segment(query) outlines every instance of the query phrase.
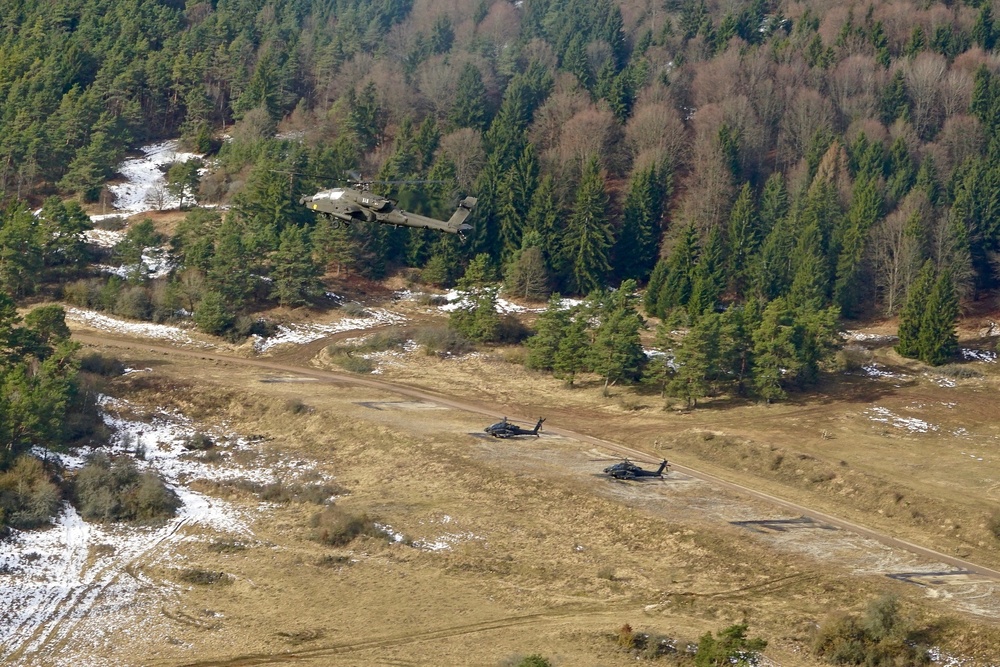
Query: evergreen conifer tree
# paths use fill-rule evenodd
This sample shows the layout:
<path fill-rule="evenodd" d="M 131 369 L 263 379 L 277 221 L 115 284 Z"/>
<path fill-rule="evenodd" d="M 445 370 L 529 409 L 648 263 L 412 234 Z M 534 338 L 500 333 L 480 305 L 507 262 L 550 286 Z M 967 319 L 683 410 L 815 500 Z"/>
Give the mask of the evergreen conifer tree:
<path fill-rule="evenodd" d="M 576 375 L 587 369 L 588 352 L 590 345 L 588 319 L 585 313 L 575 309 L 571 314 L 569 321 L 557 348 L 553 362 L 553 371 L 555 376 L 565 380 L 567 385 L 572 386 Z"/>
<path fill-rule="evenodd" d="M 741 190 L 731 211 L 729 224 L 727 261 L 729 284 L 736 297 L 740 297 L 745 294 L 750 275 L 752 258 L 758 253 L 758 249 L 762 240 L 758 218 L 749 182 L 746 182 Z"/>
<path fill-rule="evenodd" d="M 927 259 L 913 283 L 909 286 L 906 301 L 899 315 L 898 337 L 899 341 L 895 349 L 902 356 L 917 359 L 920 355 L 920 335 L 923 316 L 927 309 L 929 297 L 935 283 L 933 262 Z"/>
<path fill-rule="evenodd" d="M 697 231 L 693 224 L 686 227 L 668 259 L 668 268 L 657 298 L 656 313 L 659 317 L 663 317 L 674 308 L 686 306 L 691 296 L 695 268 L 699 251 Z"/>
<path fill-rule="evenodd" d="M 271 258 L 271 276 L 274 282 L 274 294 L 281 306 L 297 307 L 305 304 L 311 299 L 322 293 L 322 285 L 319 281 L 320 270 L 313 259 L 311 250 L 305 230 L 296 225 L 289 225 L 282 231 L 278 250 Z"/>
<path fill-rule="evenodd" d="M 562 260 L 568 268 L 567 284 L 574 294 L 584 294 L 602 287 L 609 270 L 608 254 L 613 242 L 607 211 L 609 199 L 607 194 L 599 160 L 596 156 L 590 160 L 585 168 L 577 193 L 572 213 L 569 218 L 566 233 L 563 238 Z"/>
<path fill-rule="evenodd" d="M 719 228 L 715 226 L 709 234 L 707 241 L 699 256 L 698 262 L 693 272 L 691 296 L 687 305 L 688 311 L 692 321 L 696 321 L 703 313 L 713 310 L 718 304 L 725 288 L 726 280 L 724 250 L 722 236 Z"/>
<path fill-rule="evenodd" d="M 562 307 L 560 294 L 553 294 L 550 298 L 547 308 L 537 319 L 535 325 L 536 333 L 525 342 L 528 352 L 525 362 L 526 367 L 539 370 L 553 370 L 557 351 L 570 323 L 571 316 L 569 310 Z"/>
<path fill-rule="evenodd" d="M 930 292 L 921 321 L 918 345 L 919 358 L 926 363 L 939 366 L 953 356 L 958 348 L 955 326 L 959 313 L 959 305 L 950 271 L 946 269 L 941 273 Z"/>

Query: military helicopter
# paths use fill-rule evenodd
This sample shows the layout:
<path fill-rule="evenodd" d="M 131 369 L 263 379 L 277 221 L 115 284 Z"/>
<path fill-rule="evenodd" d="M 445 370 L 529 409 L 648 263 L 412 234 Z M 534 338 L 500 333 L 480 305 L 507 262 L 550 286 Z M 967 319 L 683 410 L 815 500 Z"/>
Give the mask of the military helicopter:
<path fill-rule="evenodd" d="M 608 467 L 603 470 L 604 473 L 616 479 L 623 480 L 631 480 L 649 477 L 662 478 L 664 473 L 669 467 L 669 465 L 666 459 L 662 461 L 658 469 L 654 471 L 646 470 L 637 465 L 626 458 L 620 462 Z"/>
<path fill-rule="evenodd" d="M 352 187 L 342 187 L 323 190 L 311 196 L 303 196 L 299 202 L 312 210 L 334 219 L 335 223 L 370 222 L 435 230 L 462 235 L 473 227 L 464 222 L 478 202 L 476 198 L 468 196 L 460 201 L 457 209 L 448 221 L 444 221 L 413 213 L 397 208 L 395 201 L 386 197 L 374 194 L 368 190 L 372 183 L 397 183 L 401 181 L 356 181 L 351 183 Z"/>
<path fill-rule="evenodd" d="M 501 421 L 488 426 L 483 430 L 494 437 L 506 439 L 511 437 L 525 435 L 533 435 L 538 438 L 541 426 L 545 419 L 540 417 L 533 429 L 529 429 L 523 428 L 511 423 L 504 417 Z"/>

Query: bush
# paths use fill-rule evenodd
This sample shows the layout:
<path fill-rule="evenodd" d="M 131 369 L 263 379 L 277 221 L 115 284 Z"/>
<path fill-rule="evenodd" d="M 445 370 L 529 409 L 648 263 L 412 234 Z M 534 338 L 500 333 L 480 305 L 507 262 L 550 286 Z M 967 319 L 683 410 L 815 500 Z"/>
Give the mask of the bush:
<path fill-rule="evenodd" d="M 1000 512 L 996 512 L 988 519 L 987 523 L 987 527 L 991 534 L 1000 541 Z"/>
<path fill-rule="evenodd" d="M 552 663 L 540 654 L 533 654 L 528 656 L 527 656 L 517 663 L 517 667 L 552 667 Z"/>
<path fill-rule="evenodd" d="M 161 478 L 153 471 L 140 472 L 132 459 L 121 457 L 113 462 L 104 454 L 98 453 L 90 456 L 86 465 L 77 473 L 73 486 L 74 497 L 78 508 L 84 519 L 104 522 L 117 521 L 155 520 L 173 516 L 181 503 L 175 492 L 166 487 Z"/>
<path fill-rule="evenodd" d="M 344 304 L 341 309 L 346 316 L 353 317 L 365 317 L 369 315 L 368 312 L 362 304 L 352 301 Z"/>
<path fill-rule="evenodd" d="M 365 357 L 346 354 L 335 356 L 333 360 L 338 366 L 350 372 L 360 374 L 366 374 L 371 373 L 375 367 L 375 363 Z"/>
<path fill-rule="evenodd" d="M 940 374 L 955 379 L 970 379 L 983 377 L 983 373 L 974 367 L 964 364 L 953 364 L 942 365 L 935 370 Z"/>
<path fill-rule="evenodd" d="M 200 432 L 191 436 L 183 445 L 185 449 L 190 450 L 203 451 L 213 448 L 215 444 L 211 437 L 206 434 Z"/>
<path fill-rule="evenodd" d="M 92 223 L 94 228 L 97 229 L 107 231 L 119 231 L 125 228 L 126 224 L 126 218 L 119 216 L 114 216 L 97 220 Z"/>
<path fill-rule="evenodd" d="M 182 582 L 197 585 L 212 585 L 220 583 L 229 583 L 230 579 L 224 572 L 199 569 L 186 569 L 181 572 L 179 577 Z"/>
<path fill-rule="evenodd" d="M 112 312 L 119 317 L 146 321 L 150 319 L 152 314 L 152 303 L 146 289 L 140 286 L 131 286 L 121 290 L 118 295 Z"/>
<path fill-rule="evenodd" d="M 115 377 L 124 373 L 125 367 L 123 363 L 116 358 L 107 356 L 95 352 L 84 355 L 80 361 L 80 369 L 85 372 L 91 373 L 105 377 Z"/>
<path fill-rule="evenodd" d="M 424 327 L 417 330 L 414 335 L 414 339 L 428 354 L 461 355 L 475 350 L 475 345 L 457 331 L 447 327 Z"/>
<path fill-rule="evenodd" d="M 832 617 L 821 624 L 812 640 L 813 653 L 833 664 L 874 665 L 893 665 L 899 667 L 915 667 L 928 663 L 927 650 L 916 641 L 921 635 L 901 613 L 898 598 L 887 594 L 871 602 L 864 615 L 860 617 L 845 614 Z"/>
<path fill-rule="evenodd" d="M 39 527 L 46 524 L 57 513 L 61 500 L 59 489 L 52 482 L 40 459 L 29 455 L 22 455 L 16 459 L 10 469 L 0 474 L 0 534 L 6 534 L 9 526 L 23 530 Z"/>
<path fill-rule="evenodd" d="M 315 515 L 312 520 L 312 525 L 315 530 L 315 539 L 325 544 L 336 547 L 345 546 L 358 537 L 364 535 L 371 537 L 382 538 L 388 537 L 387 533 L 376 525 L 374 520 L 364 513 L 357 514 L 349 513 L 336 506 L 331 505 Z"/>

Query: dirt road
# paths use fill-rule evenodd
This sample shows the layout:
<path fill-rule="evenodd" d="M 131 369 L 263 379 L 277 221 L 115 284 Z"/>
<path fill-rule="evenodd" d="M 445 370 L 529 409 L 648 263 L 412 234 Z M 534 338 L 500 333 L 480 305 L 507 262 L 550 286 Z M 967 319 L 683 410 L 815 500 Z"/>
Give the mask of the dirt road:
<path fill-rule="evenodd" d="M 82 343 L 99 346 L 119 348 L 176 357 L 185 357 L 226 364 L 232 364 L 309 377 L 322 382 L 372 388 L 456 409 L 492 417 L 504 410 L 497 406 L 467 399 L 460 399 L 428 390 L 356 375 L 343 374 L 275 361 L 243 358 L 231 355 L 170 347 L 76 332 L 73 337 Z M 853 532 L 893 548 L 898 548 L 969 573 L 1000 581 L 999 571 L 876 531 L 866 527 L 808 507 L 718 477 L 700 470 L 682 465 L 672 464 L 673 470 L 722 488 L 763 500 L 781 509 L 807 517 L 815 521 Z M 548 432 L 593 445 L 638 460 L 655 463 L 660 459 L 647 453 L 612 441 L 567 429 L 547 426 Z M 529 421 L 525 416 L 511 415 L 512 418 L 522 418 Z"/>

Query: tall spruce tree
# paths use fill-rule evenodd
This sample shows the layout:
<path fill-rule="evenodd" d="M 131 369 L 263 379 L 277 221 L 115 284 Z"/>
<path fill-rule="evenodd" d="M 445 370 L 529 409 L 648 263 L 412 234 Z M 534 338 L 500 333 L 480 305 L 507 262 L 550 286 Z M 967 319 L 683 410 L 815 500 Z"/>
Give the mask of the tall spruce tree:
<path fill-rule="evenodd" d="M 605 392 L 609 385 L 621 381 L 631 381 L 638 378 L 646 358 L 640 342 L 639 333 L 644 326 L 644 322 L 636 310 L 632 294 L 636 288 L 635 282 L 627 279 L 613 294 L 599 314 L 600 323 L 594 335 L 594 340 L 589 352 L 589 367 L 605 379 Z"/>
<path fill-rule="evenodd" d="M 569 322 L 559 343 L 553 362 L 553 372 L 556 377 L 565 380 L 567 385 L 572 386 L 576 375 L 587 368 L 588 353 L 590 345 L 588 318 L 585 312 L 577 309 L 571 312 Z"/>
<path fill-rule="evenodd" d="M 535 325 L 535 333 L 525 342 L 528 352 L 525 363 L 528 368 L 540 370 L 553 370 L 556 355 L 571 318 L 570 311 L 562 306 L 562 300 L 560 294 L 553 294 L 550 298 L 547 308 L 537 319 Z"/>
<path fill-rule="evenodd" d="M 946 268 L 941 273 L 930 292 L 922 318 L 918 343 L 919 358 L 926 363 L 933 365 L 940 365 L 955 355 L 958 348 L 955 326 L 959 313 L 959 304 L 950 271 Z"/>
<path fill-rule="evenodd" d="M 309 239 L 304 229 L 296 225 L 289 225 L 282 231 L 278 250 L 271 258 L 271 276 L 274 282 L 274 295 L 282 306 L 295 307 L 305 305 L 311 299 L 322 293 L 322 285 L 319 280 L 320 270 L 313 258 Z"/>
<path fill-rule="evenodd" d="M 935 284 L 934 267 L 933 262 L 928 258 L 922 267 L 913 283 L 909 286 L 905 303 L 899 314 L 898 336 L 899 341 L 895 348 L 900 355 L 910 358 L 918 358 L 920 354 L 920 335 L 923 316 L 927 309 L 929 297 Z"/>
<path fill-rule="evenodd" d="M 676 361 L 677 369 L 667 388 L 668 395 L 686 400 L 688 408 L 697 406 L 697 399 L 708 395 L 712 390 L 712 379 L 718 375 L 720 323 L 720 316 L 716 313 L 705 313 L 692 327 L 676 349 Z"/>
<path fill-rule="evenodd" d="M 658 295 L 655 314 L 660 317 L 664 317 L 671 309 L 686 306 L 690 299 L 693 287 L 694 273 L 699 252 L 698 233 L 696 227 L 692 224 L 687 226 L 669 258 L 667 271 Z"/>
<path fill-rule="evenodd" d="M 569 218 L 561 254 L 563 262 L 568 268 L 567 283 L 571 292 L 581 295 L 602 287 L 610 269 L 608 254 L 613 242 L 612 233 L 607 211 L 609 201 L 599 160 L 595 155 L 586 166 L 577 193 L 573 210 Z"/>
<path fill-rule="evenodd" d="M 846 220 L 846 225 L 840 243 L 840 251 L 836 266 L 836 277 L 834 285 L 834 302 L 840 307 L 843 314 L 849 317 L 856 315 L 860 310 L 870 281 L 866 280 L 864 261 L 870 231 L 881 217 L 882 211 L 882 197 L 874 177 L 862 177 L 855 182 L 852 202 Z"/>
<path fill-rule="evenodd" d="M 663 212 L 664 180 L 655 164 L 650 165 L 633 173 L 626 198 L 622 218 L 622 226 L 613 252 L 616 272 L 621 279 L 641 279 L 649 275 L 656 261 L 656 255 L 660 234 L 660 222 Z"/>
<path fill-rule="evenodd" d="M 726 285 L 725 252 L 721 233 L 718 227 L 714 227 L 710 233 L 693 272 L 691 295 L 687 308 L 692 321 L 696 321 L 703 313 L 714 310 L 719 303 Z"/>
<path fill-rule="evenodd" d="M 749 182 L 746 182 L 741 190 L 732 208 L 729 221 L 727 262 L 729 285 L 733 293 L 738 297 L 745 295 L 750 278 L 752 258 L 757 254 L 762 239 L 759 221 Z"/>

